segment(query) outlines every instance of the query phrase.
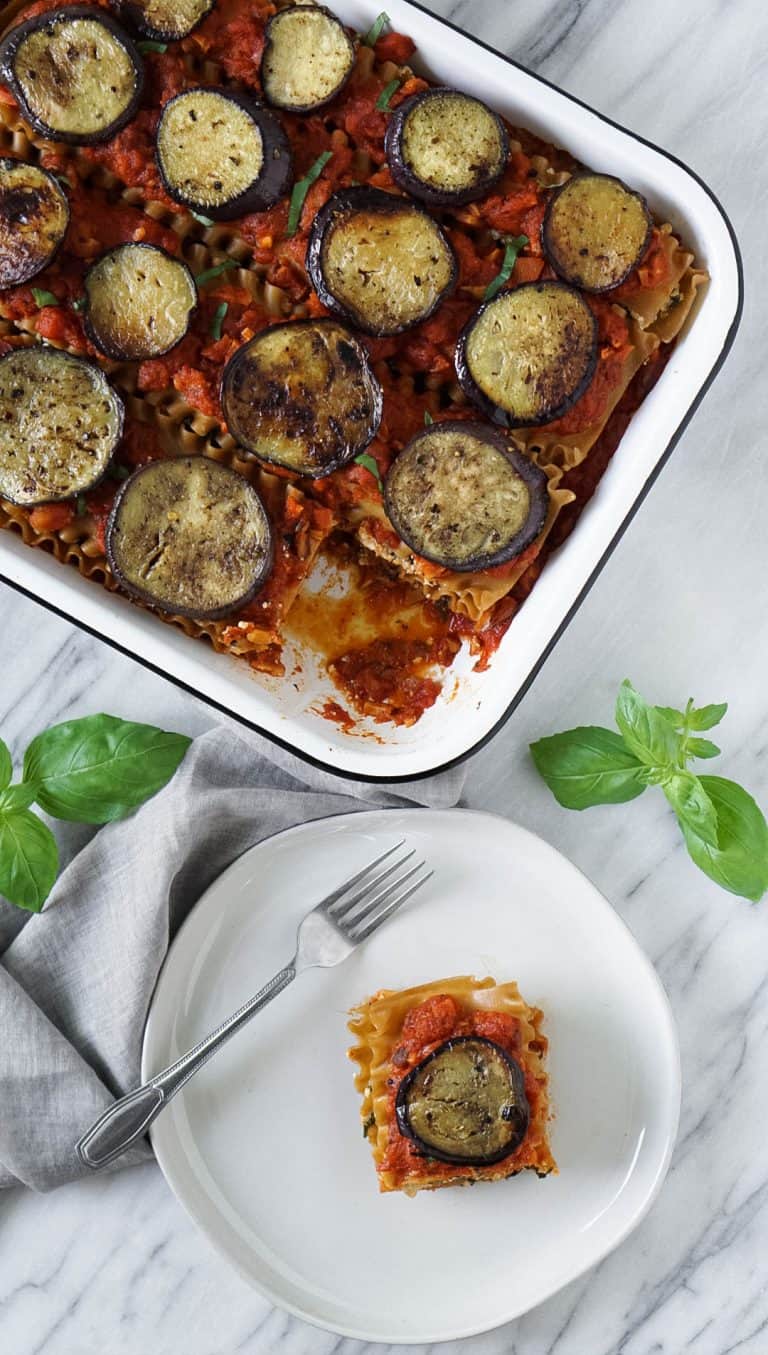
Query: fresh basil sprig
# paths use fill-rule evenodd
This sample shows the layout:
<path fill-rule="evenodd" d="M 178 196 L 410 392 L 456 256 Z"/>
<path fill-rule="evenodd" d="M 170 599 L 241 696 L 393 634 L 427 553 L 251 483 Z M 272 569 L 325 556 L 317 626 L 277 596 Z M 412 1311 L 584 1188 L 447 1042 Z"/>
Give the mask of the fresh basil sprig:
<path fill-rule="evenodd" d="M 332 151 L 325 151 L 320 154 L 302 179 L 295 183 L 292 192 L 289 207 L 289 213 L 286 228 L 286 236 L 291 237 L 296 234 L 298 228 L 305 199 L 310 188 L 320 175 L 325 166 L 332 157 Z"/>
<path fill-rule="evenodd" d="M 32 740 L 25 753 L 21 781 L 11 786 L 12 763 L 8 747 L 0 739 L 0 893 L 10 902 L 29 911 L 40 912 L 58 873 L 58 852 L 55 838 L 45 823 L 28 807 L 34 803 L 54 818 L 100 825 L 124 817 L 167 784 L 185 755 L 191 739 L 186 736 L 100 714 L 52 726 Z"/>
<path fill-rule="evenodd" d="M 401 83 L 400 77 L 394 77 L 381 91 L 374 105 L 376 110 L 381 111 L 388 111 L 391 99 L 399 87 Z"/>
<path fill-rule="evenodd" d="M 385 27 L 390 25 L 391 21 L 389 17 L 385 12 L 381 12 L 378 16 L 369 30 L 362 39 L 362 44 L 373 47 L 381 35 Z"/>
<path fill-rule="evenodd" d="M 689 853 L 697 866 L 723 889 L 757 902 L 768 889 L 768 823 L 754 799 L 740 785 L 720 777 L 697 775 L 687 768 L 692 759 L 710 759 L 721 752 L 713 742 L 698 735 L 720 723 L 728 708 L 725 702 L 696 708 L 691 698 L 683 711 L 668 707 L 649 705 L 627 680 L 620 687 L 614 716 L 620 733 L 594 726 L 576 728 L 531 743 L 533 762 L 560 804 L 566 808 L 581 810 L 595 805 L 623 803 L 637 797 L 649 786 L 658 784 L 675 812 Z"/>

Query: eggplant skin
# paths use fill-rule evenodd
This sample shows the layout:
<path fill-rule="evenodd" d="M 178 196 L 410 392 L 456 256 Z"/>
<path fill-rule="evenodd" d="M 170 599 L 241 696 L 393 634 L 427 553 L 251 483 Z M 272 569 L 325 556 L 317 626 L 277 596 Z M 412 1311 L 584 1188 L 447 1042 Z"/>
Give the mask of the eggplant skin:
<path fill-rule="evenodd" d="M 479 422 L 452 420 L 437 422 L 417 434 L 394 461 L 386 477 L 384 496 L 386 511 L 399 537 L 419 555 L 458 573 L 481 572 L 515 558 L 535 540 L 545 524 L 549 502 L 546 474 L 514 447 L 500 429 Z"/>
<path fill-rule="evenodd" d="M 125 591 L 163 612 L 203 620 L 217 620 L 248 603 L 267 579 L 273 560 L 272 532 L 266 510 L 254 486 L 241 474 L 203 455 L 153 461 L 139 468 L 123 485 L 116 498 L 108 520 L 105 537 L 108 562 L 116 580 Z"/>
<path fill-rule="evenodd" d="M 455 353 L 455 365 L 459 383 L 470 400 L 491 420 L 506 427 L 534 427 L 552 422 L 568 411 L 586 390 L 594 374 L 598 355 L 598 321 L 578 291 L 562 281 L 537 281 L 504 290 L 478 308 L 460 334 Z"/>
<path fill-rule="evenodd" d="M 653 228 L 653 220 L 646 199 L 616 177 L 587 172 L 574 175 L 552 194 L 542 223 L 541 240 L 545 257 L 557 274 L 567 282 L 591 293 L 608 292 L 625 281 L 641 261 L 649 245 Z"/>
<path fill-rule="evenodd" d="M 445 207 L 461 205 L 484 196 L 498 181 L 504 171 L 509 153 L 509 141 L 505 127 L 496 113 L 480 100 L 451 88 L 437 87 L 414 95 L 398 106 L 389 122 L 385 138 L 385 151 L 393 179 L 403 190 L 430 206 Z"/>
<path fill-rule="evenodd" d="M 86 306 L 83 319 L 88 338 L 106 356 L 116 361 L 139 361 L 162 356 L 173 349 L 186 335 L 197 301 L 197 291 L 193 276 L 185 263 L 158 246 L 139 242 L 123 244 L 103 254 L 86 273 L 84 283 Z"/>
<path fill-rule="evenodd" d="M 428 319 L 456 285 L 457 271 L 456 256 L 438 224 L 421 206 L 405 198 L 379 190 L 360 186 L 343 189 L 335 193 L 317 214 L 310 233 L 306 257 L 307 272 L 320 301 L 329 310 L 367 334 L 380 338 L 400 333 Z"/>
<path fill-rule="evenodd" d="M 124 404 L 103 373 L 93 362 L 47 346 L 13 350 L 0 359 L 0 495 L 22 507 L 62 501 L 95 487 L 102 478 L 121 439 L 124 421 Z"/>
<path fill-rule="evenodd" d="M 218 0 L 115 0 L 121 14 L 143 37 L 159 41 L 173 41 L 182 39 L 194 31 L 213 10 Z"/>
<path fill-rule="evenodd" d="M 264 97 L 272 106 L 294 113 L 307 113 L 325 106 L 340 94 L 355 68 L 355 45 L 338 17 L 325 7 L 313 4 L 297 4 L 280 10 L 270 18 L 266 26 L 261 68 L 261 80 Z"/>
<path fill-rule="evenodd" d="M 383 400 L 381 388 L 372 371 L 366 349 L 347 327 L 330 318 L 290 321 L 265 328 L 231 357 L 222 377 L 222 406 L 229 431 L 243 449 L 264 462 L 279 465 L 301 476 L 321 478 L 340 468 L 362 452 L 375 436 L 381 420 Z"/>
<path fill-rule="evenodd" d="M 292 162 L 289 141 L 281 124 L 271 112 L 247 96 L 215 87 L 199 87 L 179 92 L 164 105 L 157 131 L 156 160 L 167 195 L 190 210 L 196 210 L 220 222 L 268 209 L 286 193 L 292 177 Z"/>
<path fill-rule="evenodd" d="M 67 195 L 53 174 L 35 165 L 11 158 L 0 158 L 0 290 L 26 283 L 51 263 L 61 245 L 69 226 L 70 210 Z"/>
<path fill-rule="evenodd" d="M 109 140 L 135 116 L 141 100 L 144 86 L 144 66 L 138 50 L 131 38 L 110 14 L 92 5 L 73 6 L 41 13 L 12 29 L 0 45 L 0 78 L 7 83 L 19 103 L 22 114 L 32 128 L 47 139 L 73 145 L 90 145 Z M 78 39 L 89 47 L 89 59 L 82 62 L 74 79 L 66 67 Z M 57 125 L 47 120 L 42 106 L 48 92 L 50 104 L 62 110 Z M 116 63 L 112 75 L 115 85 L 110 86 L 107 75 L 109 57 Z M 100 39 L 105 49 L 94 53 L 93 46 Z M 42 93 L 34 99 L 35 85 Z"/>
<path fill-rule="evenodd" d="M 528 1130 L 530 1115 L 523 1072 L 518 1063 L 498 1044 L 481 1036 L 461 1036 L 450 1039 L 439 1046 L 407 1074 L 398 1088 L 395 1110 L 399 1132 L 411 1140 L 425 1157 L 458 1165 L 489 1166 L 502 1161 L 520 1146 Z"/>

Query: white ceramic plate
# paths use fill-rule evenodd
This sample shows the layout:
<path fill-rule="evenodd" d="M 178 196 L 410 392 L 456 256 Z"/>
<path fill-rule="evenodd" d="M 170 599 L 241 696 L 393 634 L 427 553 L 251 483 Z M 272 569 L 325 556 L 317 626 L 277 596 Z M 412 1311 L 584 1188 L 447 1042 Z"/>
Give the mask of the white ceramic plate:
<path fill-rule="evenodd" d="M 516 123 L 538 132 L 594 168 L 623 178 L 646 195 L 654 211 L 680 231 L 712 276 L 701 293 L 692 320 L 659 381 L 638 411 L 570 540 L 550 560 L 486 673 L 476 673 L 466 650 L 457 657 L 438 703 L 414 726 L 397 728 L 362 720 L 347 733 L 320 715 L 325 700 L 339 696 L 327 674 L 305 646 L 286 645 L 287 680 L 256 676 L 245 663 L 213 650 L 61 565 L 42 550 L 32 550 L 10 532 L 0 532 L 0 577 L 219 709 L 328 769 L 360 778 L 391 781 L 424 775 L 465 757 L 489 738 L 517 705 L 655 479 L 731 346 L 742 305 L 741 261 L 729 221 L 708 188 L 687 166 L 407 0 L 390 0 L 385 6 L 395 28 L 412 36 L 418 47 L 413 64 L 439 81 L 481 96 Z M 364 33 L 384 6 L 381 0 L 332 0 L 340 17 Z"/>
<path fill-rule="evenodd" d="M 153 1126 L 152 1139 L 161 1168 L 180 1202 L 211 1240 L 262 1293 L 286 1310 L 339 1333 L 371 1341 L 430 1343 L 479 1333 L 512 1319 L 550 1296 L 612 1250 L 645 1215 L 666 1173 L 679 1119 L 680 1079 L 677 1043 L 669 1004 L 652 967 L 612 908 L 581 873 L 549 845 L 506 820 L 468 810 L 371 811 L 318 821 L 280 834 L 243 855 L 204 895 L 178 934 L 159 979 L 145 1034 L 142 1075 L 149 1077 L 214 1027 L 291 958 L 297 921 L 320 896 L 402 836 L 430 860 L 436 875 L 421 894 L 342 966 L 304 973 L 197 1075 Z M 555 1118 L 551 1138 L 561 1174 L 542 1181 L 533 1176 L 416 1196 L 379 1195 L 369 1148 L 362 1138 L 345 1015 L 352 1005 L 382 986 L 396 988 L 461 973 L 517 980 L 526 1000 L 545 1009 Z"/>

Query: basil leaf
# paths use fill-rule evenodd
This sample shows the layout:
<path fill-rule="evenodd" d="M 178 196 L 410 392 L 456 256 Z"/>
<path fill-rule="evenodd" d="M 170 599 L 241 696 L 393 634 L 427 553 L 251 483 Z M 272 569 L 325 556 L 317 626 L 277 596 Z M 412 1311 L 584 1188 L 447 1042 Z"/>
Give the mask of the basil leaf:
<path fill-rule="evenodd" d="M 211 321 L 210 330 L 211 337 L 216 341 L 220 340 L 222 336 L 222 325 L 228 310 L 228 302 L 221 302 L 218 306 Z"/>
<path fill-rule="evenodd" d="M 399 87 L 401 82 L 400 78 L 396 77 L 385 86 L 381 91 L 375 103 L 376 110 L 381 111 L 388 111 L 390 100 Z"/>
<path fill-rule="evenodd" d="M 429 426 L 434 423 L 434 419 L 432 415 L 429 410 L 425 410 L 424 415 L 424 425 Z"/>
<path fill-rule="evenodd" d="M 205 285 L 228 270 L 239 266 L 236 260 L 232 259 L 227 259 L 221 263 L 197 275 L 195 280 L 198 288 Z"/>
<path fill-rule="evenodd" d="M 711 758 L 719 755 L 721 751 L 719 747 L 709 740 L 696 737 L 689 737 L 687 740 L 687 750 L 689 755 L 699 758 Z"/>
<path fill-rule="evenodd" d="M 705 731 L 714 727 L 722 720 L 728 709 L 728 703 L 720 703 L 707 705 L 697 709 L 693 707 L 688 716 L 688 725 L 690 729 L 698 731 Z"/>
<path fill-rule="evenodd" d="M 191 741 L 184 735 L 165 732 L 148 725 L 130 723 L 109 715 L 99 714 L 53 726 L 36 737 L 25 751 L 23 779 L 35 787 L 35 797 L 40 807 L 55 817 L 79 822 L 104 823 L 123 817 L 163 787 L 177 769 Z"/>
<path fill-rule="evenodd" d="M 75 299 L 72 303 L 72 309 L 76 312 L 82 312 L 86 307 L 87 303 L 87 299 L 84 295 Z"/>
<path fill-rule="evenodd" d="M 530 751 L 537 769 L 560 804 L 566 808 L 580 810 L 594 805 L 627 802 L 639 796 L 646 787 L 644 765 L 628 750 L 620 737 L 614 731 L 588 725 L 543 738 L 530 745 Z"/>
<path fill-rule="evenodd" d="M 214 226 L 214 220 L 196 211 L 189 209 L 191 215 L 194 219 L 207 228 Z"/>
<path fill-rule="evenodd" d="M 4 790 L 9 784 L 11 780 L 13 768 L 10 752 L 5 742 L 0 738 L 0 788 Z"/>
<path fill-rule="evenodd" d="M 85 494 L 81 493 L 76 496 L 76 517 L 83 517 L 87 515 L 89 511 Z"/>
<path fill-rule="evenodd" d="M 662 787 L 666 797 L 676 814 L 681 827 L 687 827 L 700 839 L 710 847 L 717 847 L 718 837 L 717 817 L 713 803 L 702 786 L 700 779 L 690 772 L 677 771 L 665 780 Z"/>
<path fill-rule="evenodd" d="M 164 53 L 167 51 L 167 43 L 149 39 L 138 41 L 136 45 L 139 51 L 144 54 L 151 52 Z"/>
<path fill-rule="evenodd" d="M 383 494 L 383 484 L 377 461 L 369 454 L 364 452 L 357 455 L 354 459 L 356 464 L 360 465 L 367 469 L 375 478 L 378 484 L 379 489 Z"/>
<path fill-rule="evenodd" d="M 36 796 L 36 788 L 32 785 L 22 782 L 6 788 L 0 794 L 0 814 L 11 809 L 25 809 L 34 803 Z"/>
<path fill-rule="evenodd" d="M 305 198 L 309 189 L 319 176 L 325 166 L 332 157 L 332 151 L 324 151 L 316 160 L 303 178 L 295 183 L 291 195 L 286 233 L 287 238 L 293 236 L 297 231 Z"/>
<path fill-rule="evenodd" d="M 703 776 L 699 780 L 715 809 L 717 820 L 717 846 L 713 848 L 682 822 L 681 826 L 689 854 L 697 866 L 717 884 L 731 893 L 758 902 L 768 888 L 768 825 L 759 807 L 745 789 L 730 780 L 712 776 Z"/>
<path fill-rule="evenodd" d="M 672 708 L 661 706 L 655 706 L 654 709 L 661 715 L 677 730 L 682 728 L 686 720 L 684 712 Z"/>
<path fill-rule="evenodd" d="M 8 901 L 28 911 L 39 912 L 53 885 L 58 871 L 58 851 L 55 837 L 40 818 L 28 809 L 9 810 L 0 816 L 0 891 Z"/>
<path fill-rule="evenodd" d="M 627 748 L 646 765 L 675 767 L 681 750 L 681 739 L 675 732 L 666 718 L 653 707 L 648 705 L 627 679 L 621 685 L 616 705 L 615 719 Z"/>
<path fill-rule="evenodd" d="M 59 299 L 50 291 L 34 287 L 31 290 L 37 307 L 41 308 L 60 305 Z"/>
<path fill-rule="evenodd" d="M 362 39 L 362 43 L 367 46 L 373 47 L 381 35 L 384 28 L 392 22 L 389 17 L 385 12 L 381 12 L 378 16 L 370 29 Z"/>
<path fill-rule="evenodd" d="M 507 239 L 502 264 L 499 272 L 493 280 L 488 284 L 483 297 L 484 302 L 490 300 L 498 293 L 508 280 L 512 272 L 520 250 L 529 243 L 527 235 Z"/>

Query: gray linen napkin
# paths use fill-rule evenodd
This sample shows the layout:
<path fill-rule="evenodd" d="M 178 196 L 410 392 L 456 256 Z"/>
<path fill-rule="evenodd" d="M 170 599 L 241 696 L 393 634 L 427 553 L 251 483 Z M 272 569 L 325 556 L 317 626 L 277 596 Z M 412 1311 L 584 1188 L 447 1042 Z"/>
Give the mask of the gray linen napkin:
<path fill-rule="evenodd" d="M 41 915 L 28 916 L 0 899 L 0 1187 L 21 1184 L 44 1192 L 84 1174 L 73 1147 L 80 1135 L 114 1098 L 139 1083 L 142 1031 L 152 993 L 170 938 L 208 885 L 245 849 L 287 827 L 333 814 L 412 802 L 440 807 L 456 803 L 465 777 L 462 768 L 422 781 L 388 787 L 346 781 L 316 770 L 255 736 L 242 737 L 220 727 L 196 739 L 172 782 L 133 816 L 98 830 L 62 873 Z M 150 1155 L 144 1145 L 120 1159 L 127 1166 Z"/>

